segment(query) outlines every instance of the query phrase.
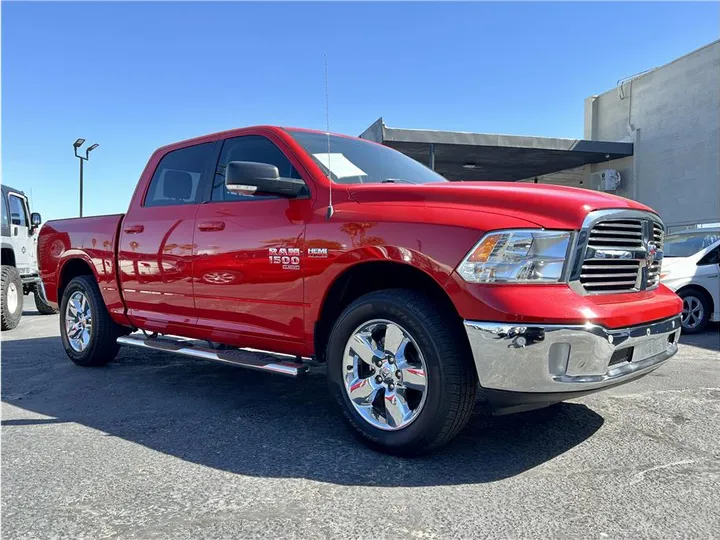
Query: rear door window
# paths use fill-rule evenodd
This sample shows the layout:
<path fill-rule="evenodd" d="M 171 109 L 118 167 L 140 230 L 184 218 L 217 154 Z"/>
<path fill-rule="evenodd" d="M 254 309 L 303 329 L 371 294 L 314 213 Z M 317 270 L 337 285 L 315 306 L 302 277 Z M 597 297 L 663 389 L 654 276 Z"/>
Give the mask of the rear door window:
<path fill-rule="evenodd" d="M 198 204 L 202 198 L 203 177 L 207 174 L 208 167 L 214 155 L 214 143 L 210 142 L 180 149 L 170 152 L 162 158 L 154 173 L 143 206 L 164 206 Z"/>

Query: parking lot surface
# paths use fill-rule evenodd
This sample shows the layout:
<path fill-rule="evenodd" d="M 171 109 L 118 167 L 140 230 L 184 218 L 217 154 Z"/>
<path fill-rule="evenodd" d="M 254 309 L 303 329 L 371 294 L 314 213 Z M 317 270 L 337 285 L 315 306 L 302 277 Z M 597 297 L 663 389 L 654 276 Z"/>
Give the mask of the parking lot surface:
<path fill-rule="evenodd" d="M 639 381 L 544 410 L 504 417 L 475 416 L 466 430 L 445 449 L 429 457 L 408 460 L 375 453 L 358 443 L 342 424 L 328 396 L 322 371 L 314 369 L 306 379 L 296 380 L 142 350 L 123 349 L 116 361 L 103 368 L 79 368 L 66 359 L 58 334 L 58 317 L 27 312 L 18 328 L 2 334 L 2 538 L 161 538 L 484 538 L 628 538 L 715 537 L 720 529 L 720 336 L 717 325 L 703 335 L 681 337 L 681 352 L 667 365 Z"/>

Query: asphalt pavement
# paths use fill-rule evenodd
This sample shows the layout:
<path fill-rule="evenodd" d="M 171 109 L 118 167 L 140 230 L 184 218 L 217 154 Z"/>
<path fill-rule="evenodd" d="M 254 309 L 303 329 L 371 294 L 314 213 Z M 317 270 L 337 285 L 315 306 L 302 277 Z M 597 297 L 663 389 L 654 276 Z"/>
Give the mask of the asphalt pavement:
<path fill-rule="evenodd" d="M 315 368 L 307 378 L 297 380 L 153 352 L 124 349 L 116 361 L 103 368 L 79 368 L 66 359 L 58 334 L 58 316 L 27 311 L 18 329 L 2 333 L 2 538 L 142 539 L 331 538 L 711 538 L 720 535 L 720 337 L 717 324 L 707 334 L 681 337 L 681 352 L 662 368 L 637 382 L 543 410 L 492 419 L 476 414 L 465 431 L 439 454 L 410 460 L 374 453 L 355 440 L 342 424 L 328 396 L 323 372 Z"/>

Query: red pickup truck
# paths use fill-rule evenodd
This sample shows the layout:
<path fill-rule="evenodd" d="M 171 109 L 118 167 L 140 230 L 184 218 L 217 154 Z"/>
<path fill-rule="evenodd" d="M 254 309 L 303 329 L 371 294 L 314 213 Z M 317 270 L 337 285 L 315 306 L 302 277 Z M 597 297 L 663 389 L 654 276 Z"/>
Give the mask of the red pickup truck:
<path fill-rule="evenodd" d="M 478 402 L 501 414 L 541 407 L 636 379 L 659 367 L 677 352 L 682 301 L 659 282 L 664 226 L 653 210 L 631 200 L 587 190 L 540 185 L 450 182 L 410 158 L 384 146 L 354 138 L 305 130 L 263 126 L 218 133 L 159 148 L 152 156 L 139 181 L 126 214 L 46 222 L 39 235 L 40 270 L 47 298 L 60 312 L 61 338 L 68 355 L 77 365 L 94 366 L 113 360 L 121 345 L 147 348 L 294 376 L 307 372 L 309 359 L 326 364 L 329 387 L 350 427 L 368 444 L 383 451 L 408 455 L 439 448 L 462 429 Z"/>

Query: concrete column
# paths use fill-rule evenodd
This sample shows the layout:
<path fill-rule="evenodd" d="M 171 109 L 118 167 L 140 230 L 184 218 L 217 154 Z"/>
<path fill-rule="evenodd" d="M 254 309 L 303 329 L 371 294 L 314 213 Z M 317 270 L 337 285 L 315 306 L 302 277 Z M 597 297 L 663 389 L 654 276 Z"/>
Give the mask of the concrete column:
<path fill-rule="evenodd" d="M 599 140 L 598 135 L 598 104 L 599 100 L 597 95 L 585 98 L 584 115 L 584 139 L 589 140 Z"/>
<path fill-rule="evenodd" d="M 632 200 L 638 201 L 639 191 L 638 156 L 641 134 L 641 129 L 638 128 L 633 131 L 633 154 L 632 158 L 633 162 L 632 169 L 632 184 L 630 192 Z"/>

